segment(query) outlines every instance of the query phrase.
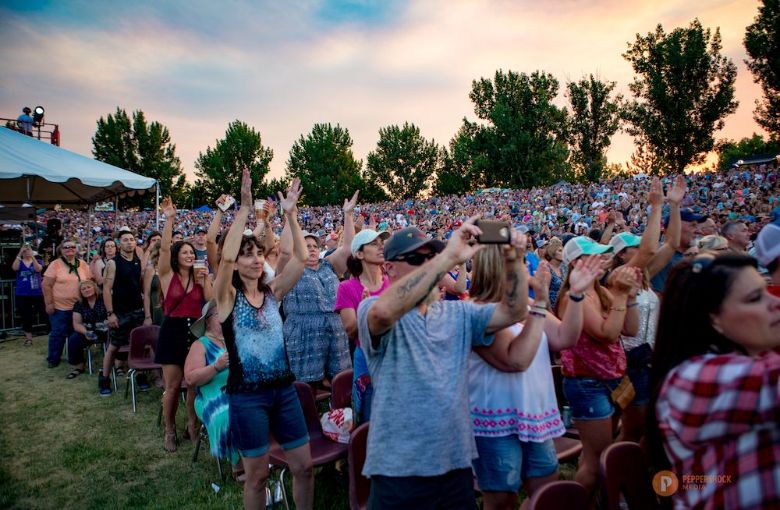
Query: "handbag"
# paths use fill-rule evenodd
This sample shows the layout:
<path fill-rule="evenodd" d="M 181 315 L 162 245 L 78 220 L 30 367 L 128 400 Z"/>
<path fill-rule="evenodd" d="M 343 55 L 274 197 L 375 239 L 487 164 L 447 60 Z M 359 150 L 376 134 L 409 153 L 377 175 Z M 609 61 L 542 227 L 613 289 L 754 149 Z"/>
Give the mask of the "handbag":
<path fill-rule="evenodd" d="M 624 376 L 616 388 L 612 390 L 610 395 L 613 402 L 621 409 L 625 409 L 633 400 L 636 394 L 635 390 L 628 376 Z"/>

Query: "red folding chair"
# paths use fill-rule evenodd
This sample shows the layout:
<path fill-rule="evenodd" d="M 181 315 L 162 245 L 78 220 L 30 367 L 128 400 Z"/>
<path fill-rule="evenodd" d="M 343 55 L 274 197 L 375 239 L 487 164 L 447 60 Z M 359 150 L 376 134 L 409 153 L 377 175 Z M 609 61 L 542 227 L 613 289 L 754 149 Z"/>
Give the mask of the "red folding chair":
<path fill-rule="evenodd" d="M 566 436 L 558 437 L 553 439 L 556 451 L 556 455 L 559 462 L 576 462 L 583 448 L 581 441 Z"/>
<path fill-rule="evenodd" d="M 557 510 L 561 509 L 576 510 L 588 510 L 588 499 L 586 489 L 580 484 L 573 481 L 556 481 L 545 485 L 537 490 L 531 498 L 528 508 L 530 510 Z"/>
<path fill-rule="evenodd" d="M 335 375 L 331 383 L 331 397 L 330 410 L 351 407 L 353 369 L 346 369 Z"/>
<path fill-rule="evenodd" d="M 129 340 L 128 363 L 129 368 L 126 379 L 125 399 L 128 394 L 128 389 L 132 389 L 132 396 L 133 412 L 135 415 L 137 406 L 136 399 L 136 378 L 139 371 L 148 371 L 162 368 L 161 365 L 154 362 L 154 352 L 156 348 L 160 327 L 155 325 L 148 325 L 134 328 L 131 332 Z"/>
<path fill-rule="evenodd" d="M 365 462 L 367 450 L 367 439 L 369 427 L 369 421 L 357 427 L 351 434 L 348 449 L 349 489 L 349 504 L 351 510 L 366 510 L 370 491 L 370 480 L 362 475 L 362 470 Z"/>
<path fill-rule="evenodd" d="M 660 508 L 659 502 L 654 492 L 647 458 L 639 445 L 632 442 L 619 442 L 611 445 L 603 451 L 600 460 L 600 472 L 603 495 L 607 510 L 619 510 L 621 506 L 621 494 L 630 510 L 655 510 Z"/>

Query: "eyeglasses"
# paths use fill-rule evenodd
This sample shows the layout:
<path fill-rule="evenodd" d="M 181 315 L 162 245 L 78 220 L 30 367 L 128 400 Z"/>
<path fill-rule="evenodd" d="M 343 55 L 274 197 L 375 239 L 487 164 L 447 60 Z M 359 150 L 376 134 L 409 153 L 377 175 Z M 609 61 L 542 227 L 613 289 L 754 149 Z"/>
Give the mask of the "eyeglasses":
<path fill-rule="evenodd" d="M 65 246 L 62 246 L 62 249 L 76 249 L 76 246 L 74 245 L 69 245 Z"/>
<path fill-rule="evenodd" d="M 413 266 L 419 266 L 423 264 L 427 261 L 435 257 L 436 253 L 432 252 L 426 253 L 413 252 L 408 254 L 398 257 L 391 261 L 404 262 Z"/>

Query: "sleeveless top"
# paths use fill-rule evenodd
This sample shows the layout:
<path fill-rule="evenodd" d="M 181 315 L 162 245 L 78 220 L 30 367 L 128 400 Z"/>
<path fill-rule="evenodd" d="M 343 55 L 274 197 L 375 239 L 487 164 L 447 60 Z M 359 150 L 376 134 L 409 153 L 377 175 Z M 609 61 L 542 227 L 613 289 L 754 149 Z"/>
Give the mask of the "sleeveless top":
<path fill-rule="evenodd" d="M 189 293 L 185 294 L 185 289 L 177 273 L 173 273 L 170 285 L 163 301 L 163 309 L 166 317 L 191 318 L 198 318 L 201 316 L 203 303 L 204 299 L 203 290 L 201 286 L 193 283 L 192 289 Z"/>
<path fill-rule="evenodd" d="M 17 272 L 15 292 L 16 296 L 42 296 L 41 273 L 36 271 L 35 270 L 33 261 L 28 266 L 24 260 L 20 260 L 19 268 Z M 38 260 L 40 264 L 42 261 Z"/>
<path fill-rule="evenodd" d="M 605 380 L 621 378 L 625 375 L 627 363 L 625 352 L 620 341 L 609 343 L 601 342 L 592 338 L 583 330 L 576 344 L 573 348 L 562 350 L 560 355 L 563 375 L 567 377 L 582 377 Z"/>
<path fill-rule="evenodd" d="M 141 275 L 141 263 L 139 258 L 134 252 L 132 260 L 127 260 L 118 252 L 114 258 L 116 270 L 112 290 L 112 301 L 113 311 L 118 314 L 128 313 L 143 308 L 143 293 Z"/>
<path fill-rule="evenodd" d="M 227 393 L 255 392 L 264 389 L 276 388 L 292 384 L 295 378 L 290 367 L 283 335 L 283 326 L 278 303 L 271 292 L 266 292 L 262 306 L 259 309 L 250 304 L 241 289 L 237 289 L 233 309 L 222 325 L 223 333 L 230 358 Z"/>
<path fill-rule="evenodd" d="M 654 347 L 658 317 L 660 305 L 660 301 L 656 293 L 648 289 L 644 289 L 638 295 L 637 300 L 639 312 L 640 322 L 638 333 L 635 337 L 621 336 L 624 349 L 627 351 L 648 343 L 650 347 Z"/>
<path fill-rule="evenodd" d="M 525 372 L 503 372 L 493 367 L 474 351 L 470 352 L 468 360 L 468 371 L 470 410 L 473 431 L 475 436 L 488 437 L 517 436 L 520 441 L 541 442 L 564 435 L 565 428 L 558 409 L 552 372 L 550 367 L 547 337 L 543 331 L 539 346 L 532 362 Z M 513 335 L 518 335 L 523 327 L 520 323 L 510 327 Z"/>

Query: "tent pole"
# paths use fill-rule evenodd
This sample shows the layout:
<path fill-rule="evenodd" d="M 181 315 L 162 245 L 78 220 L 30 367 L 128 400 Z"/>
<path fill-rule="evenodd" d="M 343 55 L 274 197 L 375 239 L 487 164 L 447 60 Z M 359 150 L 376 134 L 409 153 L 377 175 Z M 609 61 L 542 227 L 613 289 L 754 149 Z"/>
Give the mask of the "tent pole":
<path fill-rule="evenodd" d="M 160 202 L 160 196 L 159 181 L 157 181 L 156 184 L 156 205 L 155 209 L 156 217 L 156 228 L 154 228 L 158 231 L 160 230 L 159 226 L 160 214 L 159 208 Z"/>

